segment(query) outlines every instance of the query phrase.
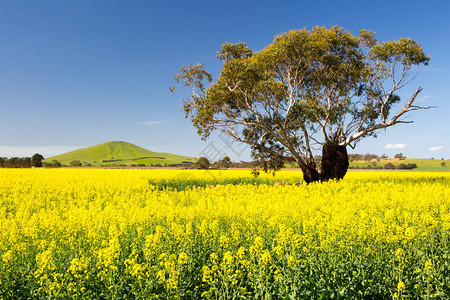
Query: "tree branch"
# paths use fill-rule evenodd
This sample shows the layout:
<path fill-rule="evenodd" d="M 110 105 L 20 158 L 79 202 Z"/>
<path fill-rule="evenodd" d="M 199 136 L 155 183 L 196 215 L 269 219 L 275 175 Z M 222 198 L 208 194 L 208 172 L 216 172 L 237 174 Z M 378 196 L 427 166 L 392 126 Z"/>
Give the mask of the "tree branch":
<path fill-rule="evenodd" d="M 347 146 L 352 142 L 361 138 L 365 135 L 373 131 L 389 127 L 399 123 L 411 123 L 411 121 L 402 121 L 398 119 L 407 112 L 414 110 L 433 108 L 431 107 L 420 107 L 412 105 L 416 97 L 422 90 L 422 88 L 418 88 L 415 92 L 410 99 L 398 113 L 387 122 L 382 122 L 368 127 L 362 130 L 360 130 L 354 134 L 348 137 L 338 145 Z"/>

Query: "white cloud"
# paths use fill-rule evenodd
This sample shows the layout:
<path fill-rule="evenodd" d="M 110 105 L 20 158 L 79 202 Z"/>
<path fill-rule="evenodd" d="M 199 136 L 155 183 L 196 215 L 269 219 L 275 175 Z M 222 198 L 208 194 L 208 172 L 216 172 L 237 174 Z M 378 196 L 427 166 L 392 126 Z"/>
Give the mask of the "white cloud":
<path fill-rule="evenodd" d="M 168 123 L 168 121 L 156 121 L 150 120 L 148 121 L 138 122 L 139 125 L 145 125 L 143 126 L 150 125 L 159 125 Z"/>
<path fill-rule="evenodd" d="M 435 146 L 428 149 L 430 151 L 438 151 L 443 149 L 444 148 L 441 144 L 440 146 Z"/>
<path fill-rule="evenodd" d="M 81 146 L 14 146 L 0 145 L 0 157 L 29 157 L 37 153 L 41 154 L 46 158 L 61 154 L 72 151 L 82 148 Z"/>
<path fill-rule="evenodd" d="M 390 143 L 384 146 L 386 147 L 383 148 L 388 149 L 401 149 L 405 148 L 406 144 L 394 144 Z"/>

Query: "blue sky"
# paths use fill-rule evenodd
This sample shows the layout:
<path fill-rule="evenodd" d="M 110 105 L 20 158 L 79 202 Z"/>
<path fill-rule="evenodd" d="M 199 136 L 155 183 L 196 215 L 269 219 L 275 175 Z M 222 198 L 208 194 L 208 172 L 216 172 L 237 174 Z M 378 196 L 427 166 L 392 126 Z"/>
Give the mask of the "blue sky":
<path fill-rule="evenodd" d="M 78 148 L 115 140 L 127 141 L 152 150 L 198 157 L 208 151 L 217 151 L 228 155 L 234 160 L 249 160 L 249 151 L 245 146 L 234 144 L 226 148 L 228 142 L 216 136 L 206 143 L 200 140 L 189 120 L 184 118 L 181 101 L 188 93 L 180 89 L 173 95 L 169 89 L 180 66 L 200 62 L 217 78 L 221 64 L 216 58 L 216 53 L 222 43 L 244 41 L 257 52 L 272 42 L 273 36 L 294 29 L 339 25 L 355 34 L 363 28 L 375 31 L 379 40 L 388 40 L 409 37 L 418 41 L 432 58 L 428 67 L 421 67 L 416 78 L 400 95 L 406 98 L 420 85 L 423 89 L 417 101 L 418 105 L 435 105 L 436 109 L 413 112 L 408 117 L 414 124 L 401 124 L 380 133 L 377 139 L 369 138 L 362 141 L 352 153 L 371 153 L 392 155 L 401 152 L 408 157 L 450 159 L 450 75 L 450 19 L 448 15 L 450 5 L 447 1 L 207 1 L 33 1 L 10 0 L 0 2 L 0 156 L 24 156 L 39 152 L 47 157 Z"/>

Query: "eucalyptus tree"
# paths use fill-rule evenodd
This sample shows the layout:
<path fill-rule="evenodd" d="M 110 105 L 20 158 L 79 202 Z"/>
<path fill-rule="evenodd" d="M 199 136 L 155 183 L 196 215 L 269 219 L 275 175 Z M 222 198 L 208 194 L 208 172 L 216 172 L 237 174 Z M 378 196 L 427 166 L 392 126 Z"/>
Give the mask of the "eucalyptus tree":
<path fill-rule="evenodd" d="M 413 79 L 412 73 L 418 65 L 427 65 L 430 59 L 416 41 L 406 38 L 384 42 L 378 41 L 372 31 L 360 30 L 357 36 L 336 26 L 331 28 L 316 27 L 311 30 L 293 30 L 276 36 L 272 43 L 259 52 L 255 52 L 245 43 L 224 43 L 216 56 L 223 62 L 220 75 L 215 81 L 201 64 L 183 66 L 175 77 L 176 82 L 181 83 L 190 89 L 190 97 L 184 100 L 184 112 L 192 121 L 202 139 L 207 139 L 214 129 L 251 146 L 252 154 L 265 170 L 277 170 L 287 161 L 295 161 L 301 169 L 306 182 L 321 181 L 344 178 L 348 168 L 347 146 L 354 147 L 363 138 L 376 135 L 377 131 L 401 123 L 412 123 L 404 119 L 406 112 L 429 108 L 413 105 L 422 88 L 417 88 L 406 101 L 401 102 L 397 92 Z M 317 149 L 323 151 L 320 163 L 314 161 L 314 153 Z"/>

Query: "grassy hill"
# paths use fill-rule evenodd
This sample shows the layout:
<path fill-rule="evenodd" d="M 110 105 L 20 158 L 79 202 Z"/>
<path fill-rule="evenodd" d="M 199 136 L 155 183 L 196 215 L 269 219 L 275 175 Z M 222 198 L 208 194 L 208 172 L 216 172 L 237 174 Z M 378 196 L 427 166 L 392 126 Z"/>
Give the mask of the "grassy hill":
<path fill-rule="evenodd" d="M 167 153 L 154 152 L 127 142 L 119 141 L 113 141 L 69 152 L 63 154 L 48 158 L 44 161 L 50 162 L 55 159 L 63 164 L 69 165 L 71 161 L 78 160 L 84 164 L 87 163 L 97 166 L 120 165 L 144 164 L 148 166 L 158 164 L 162 165 L 162 166 L 182 163 L 184 161 L 194 161 L 193 158 Z"/>

